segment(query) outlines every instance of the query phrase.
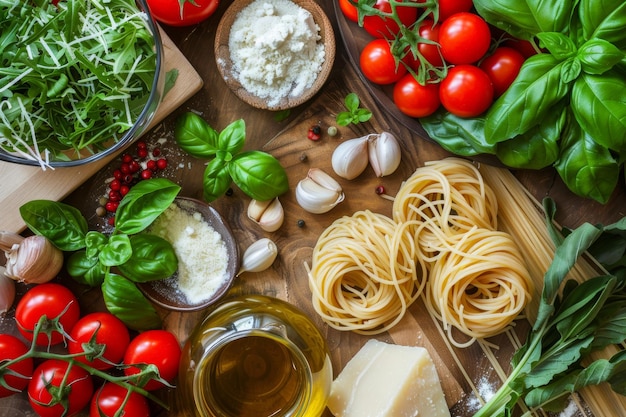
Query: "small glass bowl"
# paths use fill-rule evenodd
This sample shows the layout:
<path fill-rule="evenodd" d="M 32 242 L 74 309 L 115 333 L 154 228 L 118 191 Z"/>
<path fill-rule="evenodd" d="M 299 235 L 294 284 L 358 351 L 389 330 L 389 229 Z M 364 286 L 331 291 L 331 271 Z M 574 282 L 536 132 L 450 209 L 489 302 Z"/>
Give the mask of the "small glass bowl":
<path fill-rule="evenodd" d="M 146 25 L 154 40 L 156 64 L 154 77 L 152 81 L 148 98 L 142 110 L 133 125 L 116 141 L 112 139 L 104 145 L 104 149 L 90 150 L 86 148 L 80 154 L 70 149 L 63 154 L 63 158 L 55 158 L 51 153 L 47 163 L 41 168 L 50 167 L 69 167 L 87 164 L 104 158 L 121 150 L 138 138 L 150 124 L 161 102 L 164 89 L 165 81 L 164 50 L 158 26 L 150 13 L 146 0 L 136 0 L 138 9 L 144 13 Z M 24 165 L 41 166 L 40 162 L 0 148 L 0 161 L 2 161 Z M 42 151 L 42 159 L 46 160 Z"/>

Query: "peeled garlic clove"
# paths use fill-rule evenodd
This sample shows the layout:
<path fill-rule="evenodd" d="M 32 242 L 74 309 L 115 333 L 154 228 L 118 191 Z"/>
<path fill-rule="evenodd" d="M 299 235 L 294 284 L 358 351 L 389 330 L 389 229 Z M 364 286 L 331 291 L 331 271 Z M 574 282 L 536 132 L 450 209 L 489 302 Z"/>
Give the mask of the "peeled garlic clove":
<path fill-rule="evenodd" d="M 399 144 L 395 137 L 390 133 L 384 132 L 379 135 L 373 136 L 368 143 L 369 161 L 377 177 L 381 177 L 392 174 L 399 167 L 401 160 L 401 149 Z"/>
<path fill-rule="evenodd" d="M 237 276 L 244 272 L 260 272 L 265 270 L 271 266 L 275 260 L 278 254 L 277 246 L 270 238 L 263 238 L 256 241 L 247 248 L 242 258 L 242 264 L 238 273 Z"/>
<path fill-rule="evenodd" d="M 319 214 L 327 212 L 344 200 L 345 196 L 339 183 L 338 183 L 321 169 L 310 169 L 307 177 L 299 182 L 295 191 L 296 199 L 299 205 L 308 212 L 315 214 Z"/>
<path fill-rule="evenodd" d="M 0 266 L 0 316 L 7 312 L 12 306 L 15 299 L 16 291 L 15 285 L 15 281 L 9 278 L 5 274 L 5 268 Z"/>
<path fill-rule="evenodd" d="M 273 232 L 279 229 L 283 223 L 284 219 L 284 212 L 283 207 L 278 198 L 277 197 L 272 200 L 265 201 L 251 200 L 250 205 L 249 203 L 247 214 L 249 218 L 260 226 L 264 230 L 268 232 Z"/>
<path fill-rule="evenodd" d="M 62 251 L 55 247 L 52 242 L 43 236 L 37 235 L 27 237 L 20 243 L 15 245 L 5 253 L 7 259 L 5 275 L 15 280 L 29 284 L 36 283 L 45 283 L 55 278 L 62 268 L 63 262 L 63 255 Z"/>
<path fill-rule="evenodd" d="M 368 164 L 368 136 L 348 140 L 340 144 L 333 152 L 331 160 L 332 167 L 336 174 L 346 179 L 351 180 L 359 176 L 366 168 Z"/>

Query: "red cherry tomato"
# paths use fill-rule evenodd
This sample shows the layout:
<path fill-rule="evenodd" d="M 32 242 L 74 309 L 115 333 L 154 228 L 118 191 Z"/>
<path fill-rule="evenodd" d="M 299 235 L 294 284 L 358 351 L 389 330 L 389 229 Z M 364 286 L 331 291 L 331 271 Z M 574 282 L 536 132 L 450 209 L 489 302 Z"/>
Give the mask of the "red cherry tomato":
<path fill-rule="evenodd" d="M 126 389 L 114 383 L 105 382 L 101 388 L 96 391 L 91 401 L 89 413 L 89 417 L 115 417 L 119 416 L 126 417 L 150 417 L 150 411 L 148 403 L 145 397 L 135 392 L 130 393 L 129 397 L 125 404 L 124 401 L 129 392 Z M 123 412 L 119 413 L 123 403 Z"/>
<path fill-rule="evenodd" d="M 19 332 L 28 340 L 32 342 L 33 336 L 33 332 L 39 320 L 42 316 L 46 316 L 48 320 L 58 319 L 59 323 L 67 334 L 71 330 L 80 317 L 80 309 L 78 301 L 72 292 L 66 287 L 60 284 L 52 283 L 44 283 L 32 287 L 19 301 L 16 307 L 15 316 Z M 43 332 L 38 335 L 36 344 L 40 346 L 47 346 L 49 342 L 52 345 L 60 343 L 64 340 L 64 335 L 57 330 L 51 332 L 50 341 L 47 334 Z"/>
<path fill-rule="evenodd" d="M 93 384 L 92 379 L 88 372 L 76 365 L 69 367 L 69 362 L 53 359 L 42 362 L 36 369 L 28 386 L 28 395 L 30 404 L 34 411 L 41 417 L 48 417 L 73 416 L 83 409 L 89 402 L 93 393 Z M 62 401 L 55 401 L 49 391 L 58 389 L 62 384 L 69 389 L 65 394 Z"/>
<path fill-rule="evenodd" d="M 396 60 L 390 49 L 388 41 L 384 39 L 374 39 L 364 46 L 360 55 L 360 67 L 363 74 L 370 81 L 377 84 L 390 84 L 398 80 L 405 74 L 407 70 L 405 66 L 396 62 Z"/>
<path fill-rule="evenodd" d="M 514 49 L 521 53 L 523 57 L 527 59 L 531 56 L 535 55 L 540 52 L 538 52 L 530 41 L 512 38 L 505 40 L 503 45 Z"/>
<path fill-rule="evenodd" d="M 497 47 L 493 54 L 483 59 L 479 66 L 489 77 L 493 83 L 494 91 L 494 96 L 498 97 L 505 92 L 517 76 L 524 62 L 524 58 L 520 52 L 508 47 Z"/>
<path fill-rule="evenodd" d="M 102 356 L 106 361 L 99 358 L 92 360 L 86 356 L 77 356 L 76 360 L 87 364 L 97 369 L 108 369 L 121 362 L 130 341 L 129 331 L 122 321 L 112 314 L 104 312 L 94 312 L 86 315 L 77 321 L 70 333 L 70 339 L 68 342 L 68 349 L 69 353 L 74 354 L 80 353 L 85 351 L 83 344 L 93 343 L 104 349 Z M 95 340 L 91 342 L 94 335 L 95 333 Z"/>
<path fill-rule="evenodd" d="M 347 19 L 356 22 L 358 22 L 358 11 L 356 7 L 351 3 L 350 4 L 350 0 L 338 0 L 340 9 L 344 15 Z"/>
<path fill-rule="evenodd" d="M 425 59 L 432 65 L 438 67 L 443 66 L 443 61 L 438 41 L 440 25 L 435 23 L 430 19 L 426 19 L 419 25 L 418 33 L 420 37 L 435 42 L 433 43 L 418 42 L 418 50 L 424 59 Z M 409 67 L 416 71 L 420 64 L 410 51 L 403 60 Z"/>
<path fill-rule="evenodd" d="M 158 21 L 171 26 L 187 26 L 199 23 L 214 14 L 217 9 L 219 4 L 219 0 L 147 0 L 149 10 L 152 16 Z"/>
<path fill-rule="evenodd" d="M 399 33 L 399 26 L 392 18 L 385 18 L 378 16 L 365 16 L 363 20 L 363 28 L 372 36 L 378 38 L 386 38 L 390 39 Z M 416 21 L 418 11 L 417 7 L 405 6 L 396 6 L 396 12 L 400 20 L 404 26 L 408 27 Z M 390 13 L 392 9 L 388 0 L 377 0 L 374 7 L 379 10 L 386 13 Z M 411 2 L 414 0 L 403 0 L 406 2 Z"/>
<path fill-rule="evenodd" d="M 441 83 L 440 88 L 440 97 L 441 103 L 446 110 L 455 115 L 461 117 L 474 117 L 483 113 L 491 104 L 493 100 L 493 86 L 487 74 L 478 67 L 471 65 L 460 65 L 450 68 L 446 77 Z"/>
<path fill-rule="evenodd" d="M 473 0 L 438 0 L 439 8 L 439 22 L 442 22 L 454 14 L 461 12 L 466 12 L 470 11 L 473 5 Z"/>
<path fill-rule="evenodd" d="M 440 106 L 439 91 L 439 84 L 432 84 L 420 85 L 412 74 L 407 74 L 394 85 L 393 94 L 393 99 L 395 104 L 401 112 L 411 117 L 425 117 L 430 115 L 436 111 Z"/>
<path fill-rule="evenodd" d="M 441 23 L 439 34 L 439 41 L 443 57 L 445 61 L 451 64 L 470 64 L 476 62 L 485 55 L 489 48 L 491 40 L 490 28 L 483 18 L 475 14 L 466 12 L 461 12 L 453 15 Z"/>
<path fill-rule="evenodd" d="M 12 388 L 12 390 L 0 384 L 0 398 L 7 397 L 24 390 L 28 384 L 33 372 L 33 358 L 26 358 L 6 368 L 22 376 L 13 375 L 6 372 L 0 376 L 0 380 L 4 380 L 7 386 Z M 20 339 L 9 334 L 0 334 L 0 362 L 7 360 L 13 360 L 25 354 L 29 349 Z"/>
<path fill-rule="evenodd" d="M 139 334 L 133 339 L 128 347 L 124 357 L 124 363 L 128 365 L 139 364 L 153 364 L 158 368 L 161 378 L 169 382 L 174 380 L 178 372 L 181 353 L 181 349 L 178 341 L 172 333 L 164 330 L 149 330 Z M 161 382 L 150 380 L 143 388 L 147 390 L 155 390 L 164 386 Z M 126 375 L 132 375 L 141 371 L 137 366 L 129 366 L 123 369 Z"/>

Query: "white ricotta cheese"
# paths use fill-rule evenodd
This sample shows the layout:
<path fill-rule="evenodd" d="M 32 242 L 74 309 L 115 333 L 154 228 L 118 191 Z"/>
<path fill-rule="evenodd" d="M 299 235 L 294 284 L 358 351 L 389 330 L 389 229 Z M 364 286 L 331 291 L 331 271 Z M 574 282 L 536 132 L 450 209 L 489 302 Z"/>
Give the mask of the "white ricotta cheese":
<path fill-rule="evenodd" d="M 348 363 L 332 384 L 330 396 L 327 405 L 335 417 L 450 417 L 442 388 L 433 362 L 425 348 L 394 345 L 370 339 Z"/>
<path fill-rule="evenodd" d="M 268 101 L 268 105 L 275 106 L 284 98 L 298 96 L 313 84 L 321 69 L 325 56 L 324 45 L 320 43 L 319 26 L 315 23 L 311 14 L 306 10 L 289 0 L 255 0 L 239 12 L 230 31 L 229 46 L 234 75 L 245 89 L 251 93 Z"/>

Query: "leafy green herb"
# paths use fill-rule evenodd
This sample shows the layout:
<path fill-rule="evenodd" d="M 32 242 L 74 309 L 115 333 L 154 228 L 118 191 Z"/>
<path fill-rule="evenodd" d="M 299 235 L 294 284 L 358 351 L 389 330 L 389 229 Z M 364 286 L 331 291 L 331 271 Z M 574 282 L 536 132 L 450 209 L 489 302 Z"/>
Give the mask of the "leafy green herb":
<path fill-rule="evenodd" d="M 145 17 L 133 0 L 111 0 L 103 2 L 33 0 L 29 1 L 4 1 L 0 8 L 0 116 L 0 147 L 9 152 L 16 152 L 45 165 L 47 151 L 57 159 L 67 159 L 71 154 L 82 155 L 96 152 L 119 140 L 123 134 L 133 126 L 149 98 L 156 71 L 156 56 L 154 40 L 146 24 Z"/>
<path fill-rule="evenodd" d="M 247 196 L 260 201 L 270 200 L 286 192 L 289 186 L 286 172 L 278 160 L 271 155 L 261 151 L 242 151 L 245 141 L 245 122 L 241 119 L 235 121 L 219 132 L 212 128 L 206 121 L 196 114 L 189 112 L 180 117 L 177 121 L 175 128 L 175 137 L 179 146 L 194 157 L 207 159 L 212 157 L 205 170 L 203 179 L 204 197 L 206 201 L 213 201 L 225 193 L 229 187 L 232 180 Z"/>
<path fill-rule="evenodd" d="M 164 239 L 155 235 L 141 233 L 162 213 L 171 205 L 180 190 L 179 186 L 166 179 L 157 178 L 138 182 L 123 198 L 116 212 L 116 227 L 111 234 L 87 230 L 87 221 L 78 210 L 66 204 L 48 200 L 33 200 L 20 207 L 20 212 L 25 222 L 31 230 L 46 237 L 61 250 L 72 252 L 66 263 L 66 270 L 77 282 L 94 287 L 101 285 L 107 309 L 133 329 L 142 330 L 159 327 L 161 323 L 155 309 L 136 286 L 135 283 L 167 278 L 175 272 L 178 266 L 178 261 L 172 245 Z M 116 268 L 123 276 L 112 272 Z"/>
<path fill-rule="evenodd" d="M 562 237 L 550 222 L 555 210 L 554 201 L 544 200 L 550 230 L 557 247 L 553 261 L 544 277 L 544 286 L 540 301 L 537 319 L 525 343 L 515 354 L 512 361 L 513 369 L 506 381 L 493 397 L 476 413 L 473 417 L 488 417 L 511 416 L 517 401 L 522 400 L 531 408 L 540 407 L 548 411 L 559 411 L 565 407 L 568 395 L 587 386 L 608 382 L 614 391 L 626 396 L 624 373 L 626 369 L 626 353 L 621 351 L 608 360 L 591 360 L 589 353 L 603 349 L 609 345 L 623 342 L 626 337 L 626 291 L 624 279 L 611 275 L 592 277 L 581 283 L 565 279 L 569 271 L 583 253 L 597 242 L 605 231 L 626 230 L 626 219 L 607 227 L 596 226 L 586 223 Z"/>
<path fill-rule="evenodd" d="M 346 126 L 350 124 L 356 124 L 369 121 L 373 114 L 368 109 L 360 108 L 360 98 L 354 93 L 349 93 L 345 98 L 344 102 L 347 109 L 347 111 L 338 113 L 336 117 L 337 124 L 341 126 Z"/>

